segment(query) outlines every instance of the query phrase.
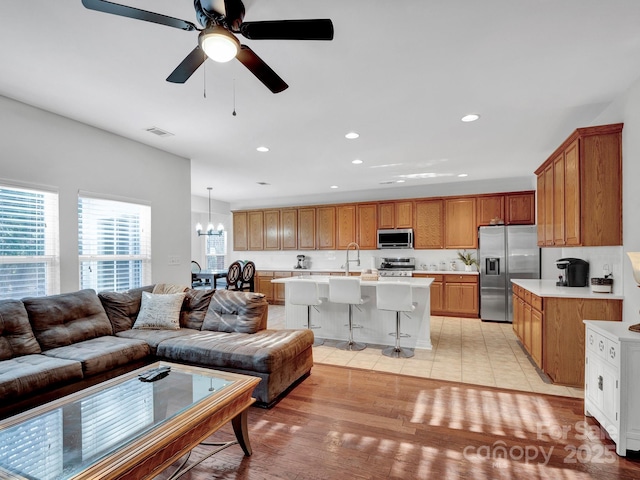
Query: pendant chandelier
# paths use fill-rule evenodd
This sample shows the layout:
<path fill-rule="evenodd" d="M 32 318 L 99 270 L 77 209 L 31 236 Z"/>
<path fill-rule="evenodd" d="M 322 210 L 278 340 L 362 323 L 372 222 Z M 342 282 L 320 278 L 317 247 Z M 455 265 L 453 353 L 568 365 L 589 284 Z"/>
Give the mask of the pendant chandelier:
<path fill-rule="evenodd" d="M 215 230 L 211 220 L 211 193 L 212 187 L 207 187 L 208 193 L 208 223 L 206 231 L 203 232 L 202 224 L 199 221 L 196 225 L 196 231 L 198 236 L 205 235 L 222 235 L 224 231 L 224 226 L 220 222 Z"/>

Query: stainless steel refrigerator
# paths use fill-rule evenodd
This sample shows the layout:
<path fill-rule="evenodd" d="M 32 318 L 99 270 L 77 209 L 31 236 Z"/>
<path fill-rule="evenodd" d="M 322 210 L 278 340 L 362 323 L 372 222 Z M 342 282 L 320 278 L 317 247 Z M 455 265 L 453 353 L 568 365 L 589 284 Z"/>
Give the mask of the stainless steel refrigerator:
<path fill-rule="evenodd" d="M 513 316 L 511 279 L 540 279 L 540 249 L 537 245 L 537 231 L 536 226 L 489 226 L 479 228 L 480 306 L 480 317 L 484 321 L 512 322 Z"/>

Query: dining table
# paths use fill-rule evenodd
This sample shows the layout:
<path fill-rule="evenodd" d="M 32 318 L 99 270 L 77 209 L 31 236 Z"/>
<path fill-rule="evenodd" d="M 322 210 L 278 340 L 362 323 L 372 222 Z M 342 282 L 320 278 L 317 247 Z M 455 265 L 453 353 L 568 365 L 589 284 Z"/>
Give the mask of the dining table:
<path fill-rule="evenodd" d="M 199 272 L 194 272 L 193 274 L 196 279 L 204 280 L 206 285 L 210 285 L 212 289 L 217 289 L 217 280 L 221 278 L 227 278 L 227 270 L 204 269 Z"/>

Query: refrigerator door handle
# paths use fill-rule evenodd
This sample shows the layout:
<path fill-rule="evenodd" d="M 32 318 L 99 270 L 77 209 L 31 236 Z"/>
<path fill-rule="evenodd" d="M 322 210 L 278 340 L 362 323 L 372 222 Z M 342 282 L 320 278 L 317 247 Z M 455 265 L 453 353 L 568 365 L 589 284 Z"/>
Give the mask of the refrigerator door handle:
<path fill-rule="evenodd" d="M 487 257 L 485 261 L 485 275 L 492 276 L 496 276 L 500 275 L 500 259 L 495 257 Z"/>

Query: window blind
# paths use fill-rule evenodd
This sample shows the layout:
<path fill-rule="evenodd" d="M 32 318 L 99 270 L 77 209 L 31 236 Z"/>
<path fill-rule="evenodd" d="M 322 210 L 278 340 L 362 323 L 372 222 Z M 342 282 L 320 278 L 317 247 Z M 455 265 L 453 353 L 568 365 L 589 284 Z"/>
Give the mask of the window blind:
<path fill-rule="evenodd" d="M 120 291 L 138 287 L 151 283 L 151 231 L 150 224 L 151 210 L 150 206 L 107 199 L 78 196 L 80 282 L 81 288 L 91 288 L 97 291 L 111 290 Z"/>
<path fill-rule="evenodd" d="M 59 265 L 58 193 L 0 185 L 0 299 L 17 299 L 29 296 L 41 296 L 59 293 L 60 278 Z"/>
<path fill-rule="evenodd" d="M 207 269 L 222 270 L 225 268 L 225 258 L 227 251 L 227 232 L 225 231 L 220 235 L 211 235 L 206 237 L 206 251 Z"/>

